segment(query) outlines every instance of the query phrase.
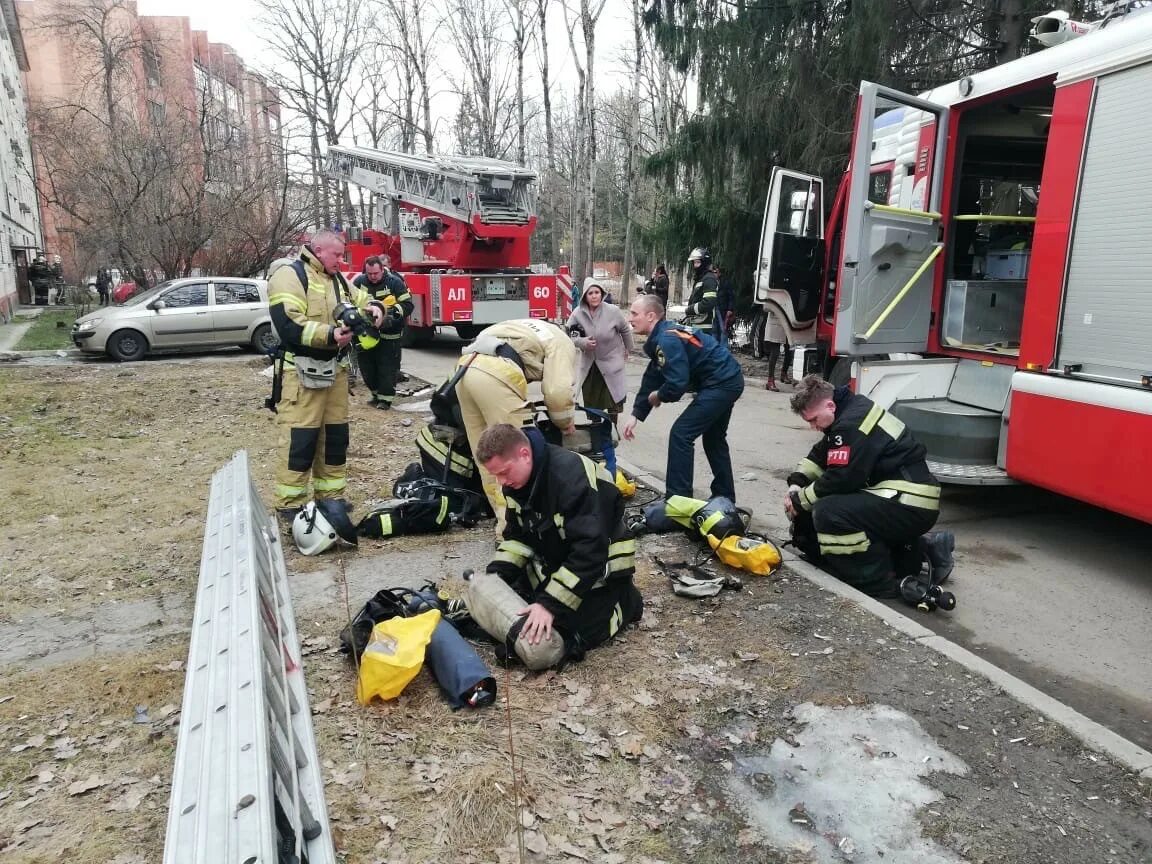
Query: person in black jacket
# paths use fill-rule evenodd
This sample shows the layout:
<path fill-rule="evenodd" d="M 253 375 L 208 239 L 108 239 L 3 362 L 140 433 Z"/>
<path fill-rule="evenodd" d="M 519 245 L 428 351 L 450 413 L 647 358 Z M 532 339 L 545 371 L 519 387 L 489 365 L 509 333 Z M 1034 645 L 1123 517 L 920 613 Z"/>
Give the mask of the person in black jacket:
<path fill-rule="evenodd" d="M 645 292 L 657 296 L 666 307 L 668 303 L 670 283 L 665 264 L 657 264 L 652 274 L 645 287 Z"/>
<path fill-rule="evenodd" d="M 486 570 L 497 574 L 526 600 L 520 637 L 533 645 L 549 637 L 553 628 L 565 639 L 565 657 L 577 660 L 586 651 L 608 640 L 624 627 L 642 617 L 643 599 L 634 585 L 635 541 L 624 524 L 624 502 L 606 468 L 575 452 L 546 443 L 541 433 L 533 427 L 523 431 L 507 423 L 488 427 L 480 439 L 475 456 L 500 483 L 508 506 L 503 538 Z"/>
<path fill-rule="evenodd" d="M 927 534 L 939 517 L 940 487 L 925 462 L 926 448 L 914 439 L 903 422 L 868 398 L 812 375 L 805 377 L 791 399 L 792 410 L 823 436 L 788 478 L 790 486 L 783 506 L 792 522 L 795 545 L 838 578 L 877 598 L 900 597 L 900 578 L 920 570 L 921 556 L 927 557 L 933 584 L 940 584 L 951 574 L 954 537 L 949 531 Z"/>
<path fill-rule="evenodd" d="M 378 302 L 385 311 L 378 344 L 369 350 L 359 349 L 359 368 L 372 395 L 368 405 L 384 410 L 391 409 L 395 396 L 395 386 L 401 366 L 401 339 L 406 320 L 412 314 L 414 306 L 411 296 L 402 277 L 390 270 L 382 256 L 371 256 L 365 260 L 363 273 L 355 278 L 352 286 L 363 288 Z"/>

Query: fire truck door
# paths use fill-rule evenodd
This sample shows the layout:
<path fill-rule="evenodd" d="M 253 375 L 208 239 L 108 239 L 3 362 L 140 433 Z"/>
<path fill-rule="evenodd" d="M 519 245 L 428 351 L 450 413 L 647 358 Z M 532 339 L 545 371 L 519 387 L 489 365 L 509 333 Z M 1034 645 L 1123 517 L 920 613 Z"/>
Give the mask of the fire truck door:
<path fill-rule="evenodd" d="M 769 192 L 765 207 L 756 280 L 755 298 L 759 302 L 772 301 L 784 310 L 792 327 L 809 322 L 816 317 L 824 267 L 824 244 L 823 181 L 817 177 L 775 167 L 772 172 Z"/>
<path fill-rule="evenodd" d="M 941 259 L 941 194 L 949 109 L 869 82 L 861 83 L 850 170 L 843 243 L 840 261 L 833 345 L 835 354 L 853 356 L 925 351 L 928 339 L 935 268 Z M 878 182 L 872 169 L 877 160 L 893 164 L 885 182 Z"/>

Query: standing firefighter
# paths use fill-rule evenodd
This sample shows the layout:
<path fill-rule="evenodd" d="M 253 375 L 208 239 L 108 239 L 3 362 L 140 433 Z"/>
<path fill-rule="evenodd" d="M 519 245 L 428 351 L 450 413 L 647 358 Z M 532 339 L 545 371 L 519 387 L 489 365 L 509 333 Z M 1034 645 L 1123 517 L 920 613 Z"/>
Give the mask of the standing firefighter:
<path fill-rule="evenodd" d="M 834 576 L 872 596 L 883 598 L 900 597 L 900 577 L 920 570 L 920 556 L 927 557 L 933 584 L 942 583 L 951 572 L 954 538 L 950 532 L 927 533 L 939 516 L 940 486 L 927 467 L 924 446 L 915 440 L 903 422 L 867 398 L 812 375 L 805 377 L 791 399 L 792 410 L 823 436 L 788 479 L 790 486 L 784 509 L 793 523 L 793 533 L 798 549 L 818 558 Z"/>
<path fill-rule="evenodd" d="M 414 304 L 403 278 L 389 269 L 381 256 L 371 256 L 364 261 L 364 273 L 355 278 L 353 285 L 370 293 L 385 311 L 384 321 L 380 328 L 380 341 L 376 346 L 359 352 L 359 367 L 371 394 L 369 405 L 385 410 L 391 409 L 395 396 L 395 386 L 401 363 L 401 339 L 406 320 L 412 313 Z"/>
<path fill-rule="evenodd" d="M 637 423 L 645 420 L 653 409 L 666 402 L 677 402 L 688 392 L 695 392 L 694 400 L 673 423 L 669 437 L 666 476 L 666 495 L 693 498 L 694 453 L 695 441 L 699 437 L 712 472 L 711 497 L 722 496 L 735 502 L 735 490 L 727 433 L 734 405 L 743 392 L 744 380 L 740 366 L 727 350 L 704 332 L 686 326 L 670 324 L 664 319 L 665 307 L 654 295 L 642 295 L 631 304 L 629 315 L 634 334 L 647 336 L 644 351 L 649 360 L 629 418 L 621 431 L 625 440 L 634 440 Z"/>
<path fill-rule="evenodd" d="M 487 327 L 475 341 L 465 348 L 460 364 L 468 364 L 455 387 L 470 448 L 475 453 L 481 435 L 487 427 L 505 423 L 518 427 L 530 424 L 533 420 L 527 399 L 527 384 L 539 380 L 548 416 L 552 423 L 567 434 L 574 430 L 575 412 L 574 393 L 578 351 L 565 331 L 555 324 L 535 319 L 516 319 Z M 497 517 L 497 534 L 503 530 L 505 504 L 499 483 L 481 466 L 481 478 L 486 495 Z"/>
<path fill-rule="evenodd" d="M 281 516 L 290 519 L 309 498 L 309 481 L 316 499 L 341 499 L 346 487 L 346 460 L 349 441 L 347 363 L 345 350 L 355 335 L 361 347 L 371 347 L 377 335 L 360 313 L 365 310 L 378 327 L 385 319 L 385 309 L 364 290 L 351 288 L 339 271 L 345 244 L 341 235 L 327 229 L 318 231 L 296 259 L 275 270 L 268 285 L 270 315 L 283 347 L 283 384 L 278 409 L 279 447 L 275 504 Z"/>
<path fill-rule="evenodd" d="M 709 250 L 700 246 L 690 252 L 688 260 L 689 275 L 693 283 L 693 289 L 689 298 L 683 323 L 698 326 L 711 327 L 717 304 L 719 286 L 717 277 L 712 268 L 712 260 Z"/>

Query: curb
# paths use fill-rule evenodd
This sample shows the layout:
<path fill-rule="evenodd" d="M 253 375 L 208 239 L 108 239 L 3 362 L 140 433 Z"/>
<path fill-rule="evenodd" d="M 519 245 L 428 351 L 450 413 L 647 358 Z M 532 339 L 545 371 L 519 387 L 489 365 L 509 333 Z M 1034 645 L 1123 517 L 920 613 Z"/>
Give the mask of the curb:
<path fill-rule="evenodd" d="M 1023 704 L 1061 725 L 1090 748 L 1105 754 L 1145 779 L 1152 779 L 1152 754 L 1118 734 L 959 645 L 938 635 L 901 612 L 878 601 L 792 554 L 785 552 L 783 563 L 793 572 L 823 590 L 849 600 L 916 642 L 930 648 L 971 671 L 982 676 Z M 617 456 L 617 464 L 634 478 L 663 494 L 664 488 L 662 480 Z"/>

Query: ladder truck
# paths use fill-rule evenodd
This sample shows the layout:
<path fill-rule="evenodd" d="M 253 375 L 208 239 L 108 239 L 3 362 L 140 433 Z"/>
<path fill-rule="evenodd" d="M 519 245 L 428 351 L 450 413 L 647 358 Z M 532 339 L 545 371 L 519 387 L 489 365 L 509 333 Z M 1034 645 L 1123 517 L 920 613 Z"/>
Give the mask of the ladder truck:
<path fill-rule="evenodd" d="M 1152 134 L 1152 1 L 1123 0 L 1100 22 L 1080 24 L 1057 12 L 1035 18 L 1033 36 L 1047 48 L 915 96 L 865 81 L 860 86 L 849 166 L 824 222 L 825 189 L 818 176 L 775 167 L 765 210 L 755 299 L 783 322 L 793 344 L 817 344 L 818 367 L 836 383 L 850 383 L 902 420 L 928 449 L 929 465 L 941 482 L 984 485 L 1028 483 L 1152 523 L 1152 350 L 1152 162 L 1146 157 Z"/>
<path fill-rule="evenodd" d="M 563 267 L 558 274 L 536 274 L 530 268 L 530 239 L 538 223 L 535 207 L 535 172 L 506 161 L 470 156 L 428 156 L 365 148 L 333 145 L 327 150 L 326 173 L 330 178 L 360 187 L 373 197 L 374 226 L 347 231 L 346 263 L 353 273 L 361 272 L 366 257 L 387 254 L 393 268 L 405 278 L 415 308 L 405 332 L 405 344 L 420 344 L 431 339 L 437 327 L 453 327 L 462 339 L 471 339 L 487 325 L 510 319 L 537 318 L 564 323 L 571 311 L 571 278 Z"/>

